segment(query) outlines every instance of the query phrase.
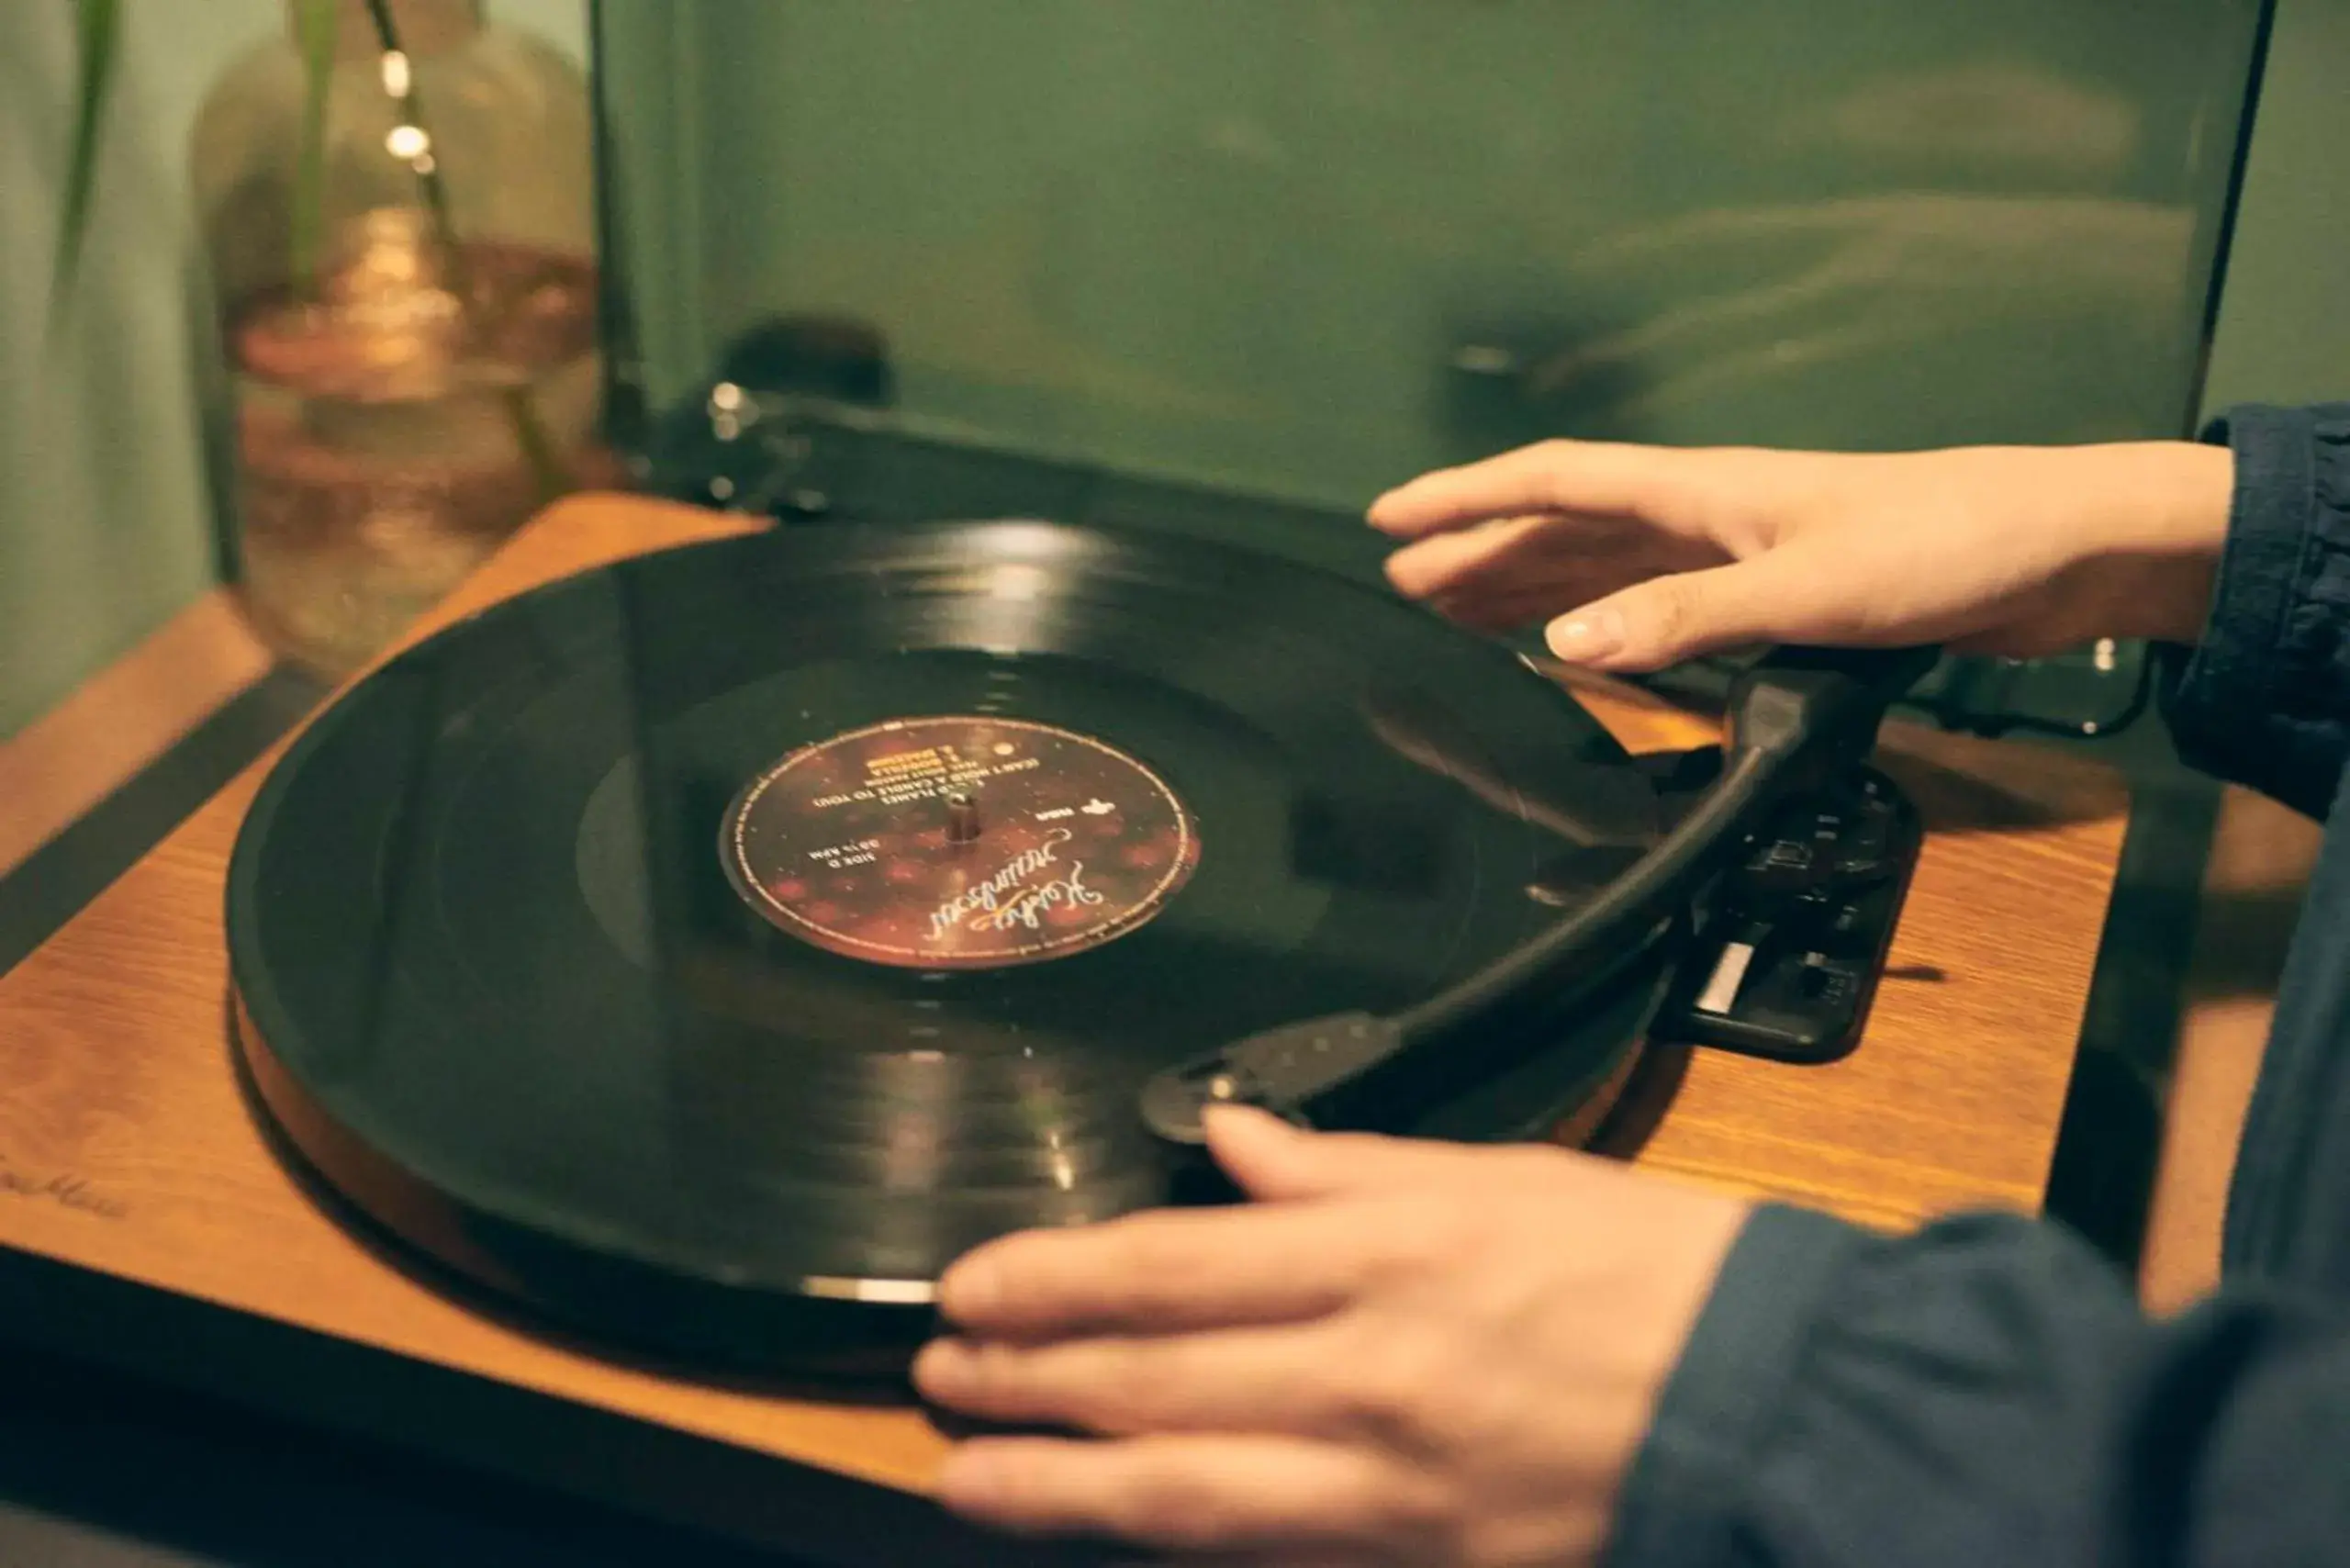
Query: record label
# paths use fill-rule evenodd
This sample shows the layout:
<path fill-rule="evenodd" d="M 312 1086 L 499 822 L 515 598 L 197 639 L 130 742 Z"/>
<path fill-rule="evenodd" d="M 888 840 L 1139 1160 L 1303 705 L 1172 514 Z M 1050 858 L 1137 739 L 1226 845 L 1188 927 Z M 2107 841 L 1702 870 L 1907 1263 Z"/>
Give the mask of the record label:
<path fill-rule="evenodd" d="M 1167 783 L 1142 762 L 1094 738 L 1030 722 L 983 716 L 946 716 L 892 721 L 824 740 L 789 754 L 744 790 L 725 819 L 721 847 L 734 889 L 768 922 L 808 943 L 850 958 L 901 968 L 984 969 L 1085 952 L 1136 930 L 1159 914 L 1198 866 L 1199 838 L 1192 815 Z"/>

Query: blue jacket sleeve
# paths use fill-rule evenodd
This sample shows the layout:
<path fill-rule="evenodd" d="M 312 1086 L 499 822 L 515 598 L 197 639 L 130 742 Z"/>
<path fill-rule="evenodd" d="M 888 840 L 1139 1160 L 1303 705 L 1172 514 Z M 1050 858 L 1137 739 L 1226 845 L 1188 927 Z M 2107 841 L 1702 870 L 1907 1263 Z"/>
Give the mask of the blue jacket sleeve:
<path fill-rule="evenodd" d="M 2213 423 L 2205 438 L 2231 446 L 2237 468 L 2230 532 L 2205 633 L 2194 649 L 2167 650 L 2165 711 L 2182 759 L 2205 772 L 2259 790 L 2312 817 L 2325 817 L 2350 749 L 2350 403 L 2289 409 L 2254 406 L 2232 409 Z"/>
<path fill-rule="evenodd" d="M 1905 1237 L 1883 1237 L 1789 1207 L 1761 1208 L 1740 1237 L 1667 1389 L 1618 1502 L 1606 1568 L 2267 1568 L 2350 1559 L 2350 1249 L 2341 1219 L 2350 1207 L 2350 969 L 2339 910 L 2350 908 L 2350 839 L 2328 844 L 2286 981 L 2230 1223 L 2230 1282 L 2195 1311 L 2164 1323 L 2142 1316 L 2129 1280 L 2076 1238 L 2053 1225 L 2005 1214 L 1956 1216 Z M 2176 650 L 2166 711 L 2187 760 L 2324 816 L 2350 752 L 2350 404 L 2302 410 L 2236 409 L 2211 431 L 2239 459 L 2231 532 L 2206 633 L 2192 650 Z"/>
<path fill-rule="evenodd" d="M 2350 1550 L 2350 1492 L 2340 1469 L 2350 1444 L 2350 1324 L 2334 1309 L 2276 1294 L 2227 1292 L 2175 1322 L 2146 1322 L 2121 1274 L 2067 1232 L 2016 1215 L 1967 1215 L 1900 1238 L 1867 1234 L 1816 1214 L 1766 1207 L 1747 1226 L 1677 1371 L 1620 1501 L 1607 1568 L 2276 1568 L 2342 1560 Z"/>

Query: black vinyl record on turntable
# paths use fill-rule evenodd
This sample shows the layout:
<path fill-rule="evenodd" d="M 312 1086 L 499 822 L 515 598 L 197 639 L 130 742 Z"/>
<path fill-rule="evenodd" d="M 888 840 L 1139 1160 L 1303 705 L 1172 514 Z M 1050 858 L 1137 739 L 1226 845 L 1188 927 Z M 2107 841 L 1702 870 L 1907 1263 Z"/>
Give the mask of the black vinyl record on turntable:
<path fill-rule="evenodd" d="M 890 1369 L 928 1331 L 932 1282 L 958 1252 L 1011 1229 L 1097 1220 L 1190 1196 L 1200 1183 L 1196 1113 L 1214 1098 L 1249 1099 L 1309 1122 L 1482 1138 L 1534 1136 L 1620 1085 L 1712 868 L 1795 790 L 1854 761 L 1917 658 L 1785 661 L 1760 684 L 1710 790 L 1631 760 L 1577 702 L 1508 651 L 1342 577 L 1223 547 L 1018 521 L 790 529 L 654 554 L 542 588 L 444 630 L 389 661 L 317 718 L 274 769 L 247 817 L 230 869 L 227 913 L 241 1049 L 261 1110 L 297 1162 L 361 1218 L 475 1285 L 620 1345 L 755 1368 L 818 1373 Z"/>

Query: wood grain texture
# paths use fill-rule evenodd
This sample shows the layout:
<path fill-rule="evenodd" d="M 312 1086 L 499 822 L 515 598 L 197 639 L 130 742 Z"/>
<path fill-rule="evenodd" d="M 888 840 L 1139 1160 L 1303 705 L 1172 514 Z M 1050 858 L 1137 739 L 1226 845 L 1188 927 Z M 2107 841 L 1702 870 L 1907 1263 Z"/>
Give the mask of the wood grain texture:
<path fill-rule="evenodd" d="M 1894 722 L 1886 726 L 1877 764 L 1917 801 L 1930 833 L 1863 1047 L 1841 1062 L 1799 1069 L 1714 1052 L 1695 1052 L 1675 1081 L 1669 1113 L 1630 1152 L 1638 1163 L 1716 1184 L 1828 1209 L 1855 1221 L 1898 1227 L 1964 1204 L 1996 1204 L 2036 1212 L 2042 1199 L 2127 816 L 2127 788 L 2113 771 L 2073 756 Z M 1581 676 L 1567 684 L 1630 750 L 1651 751 L 1700 745 L 1719 734 L 1716 722 L 1617 683 Z"/>
<path fill-rule="evenodd" d="M 1930 829 L 1863 1047 L 1841 1062 L 1795 1071 L 1745 1058 L 1701 1055 L 1646 1158 L 1662 1165 L 1757 1184 L 1856 1217 L 1907 1224 L 1959 1205 L 1993 1201 L 2036 1211 L 2048 1171 L 2126 820 L 2126 791 L 2104 770 L 1905 728 L 1891 730 L 1880 763 L 1915 799 Z"/>
<path fill-rule="evenodd" d="M 225 1030 L 226 979 L 219 908 L 226 858 L 265 760 L 201 811 L 32 958 L 0 980 L 0 1244 L 893 1487 L 920 1489 L 944 1444 L 913 1413 L 835 1406 L 679 1381 L 593 1359 L 466 1312 L 389 1266 L 314 1209 L 274 1162 L 239 1101 Z M 1845 1063 L 1802 1069 L 1703 1054 L 1651 1085 L 1662 1112 L 1627 1150 L 1644 1164 L 1710 1182 L 1813 1203 L 1866 1221 L 1898 1226 L 1955 1204 L 2037 1205 L 2054 1137 L 2126 812 L 2122 786 L 2105 769 L 2050 754 L 1905 730 L 1889 737 L 1885 764 L 1918 795 L 1931 833 L 1868 1037 Z M 738 521 L 616 497 L 567 501 L 525 532 L 416 634 L 537 581 L 628 554 L 742 527 Z M 1650 744 L 1706 734 L 1707 722 L 1622 698 L 1593 700 L 1620 731 Z"/>
<path fill-rule="evenodd" d="M 31 723 L 0 744 L 0 877 L 22 863 L 58 833 L 140 771 L 227 701 L 259 680 L 271 667 L 272 658 L 225 591 L 215 590 L 196 600 Z"/>

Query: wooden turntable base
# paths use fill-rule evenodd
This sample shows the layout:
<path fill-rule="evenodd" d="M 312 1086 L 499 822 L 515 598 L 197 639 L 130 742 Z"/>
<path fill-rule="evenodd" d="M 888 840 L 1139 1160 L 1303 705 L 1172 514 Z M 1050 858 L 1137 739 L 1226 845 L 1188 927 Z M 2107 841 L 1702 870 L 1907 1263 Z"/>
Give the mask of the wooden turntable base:
<path fill-rule="evenodd" d="M 959 1533 L 920 1496 L 945 1442 L 918 1414 L 728 1387 L 615 1361 L 532 1333 L 407 1272 L 330 1218 L 285 1171 L 249 1114 L 231 1060 L 220 910 L 225 863 L 267 757 L 185 823 L 0 983 L 0 1314 L 11 1335 L 347 1428 L 698 1521 L 819 1561 L 966 1562 L 997 1555 Z M 1797 1068 L 1710 1053 L 1651 1066 L 1631 1092 L 1639 1112 L 1615 1147 L 1642 1165 L 1897 1227 L 1961 1205 L 2037 1208 L 2046 1180 L 2127 819 L 2127 790 L 2111 770 L 2071 757 L 1891 725 L 1880 761 L 1919 803 L 1930 833 L 1866 1039 L 1841 1063 Z M 517 590 L 631 554 L 741 531 L 745 521 L 621 497 L 583 497 L 556 507 L 524 531 L 416 634 Z M 1584 699 L 1636 748 L 1693 743 L 1708 725 L 1621 693 L 1589 691 Z"/>

